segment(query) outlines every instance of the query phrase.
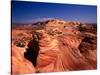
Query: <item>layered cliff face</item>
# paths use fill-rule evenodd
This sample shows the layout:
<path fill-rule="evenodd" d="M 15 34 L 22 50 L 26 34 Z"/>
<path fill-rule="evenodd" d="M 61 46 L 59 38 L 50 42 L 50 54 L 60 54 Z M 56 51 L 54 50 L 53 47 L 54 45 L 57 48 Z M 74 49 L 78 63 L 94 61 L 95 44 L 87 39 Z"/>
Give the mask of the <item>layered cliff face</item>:
<path fill-rule="evenodd" d="M 44 29 L 34 30 L 36 31 L 27 35 L 32 35 L 30 34 L 34 35 L 32 36 L 30 41 L 27 41 L 24 48 L 16 47 L 13 39 L 12 43 L 12 73 L 15 74 L 21 74 L 32 73 L 43 72 L 41 73 L 48 72 L 59 72 L 66 71 L 83 70 L 89 70 L 96 69 L 96 51 L 97 41 L 96 43 L 97 38 L 96 31 L 96 27 L 91 25 L 84 25 L 78 22 L 68 22 L 60 20 L 51 20 L 41 23 L 46 25 L 43 26 L 45 26 Z M 24 37 L 28 37 L 28 38 L 30 37 L 26 36 Z M 39 23 L 34 23 L 37 24 Z"/>

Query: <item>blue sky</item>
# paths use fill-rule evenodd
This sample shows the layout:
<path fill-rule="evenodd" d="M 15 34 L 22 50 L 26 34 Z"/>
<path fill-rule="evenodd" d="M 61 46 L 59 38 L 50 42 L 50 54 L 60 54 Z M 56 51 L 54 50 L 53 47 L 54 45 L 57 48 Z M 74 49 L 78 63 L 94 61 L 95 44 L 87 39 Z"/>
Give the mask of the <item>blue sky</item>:
<path fill-rule="evenodd" d="M 44 18 L 53 18 L 62 19 L 68 21 L 66 20 L 71 21 L 77 21 L 91 23 L 96 23 L 97 19 L 97 7 L 95 6 L 85 5 L 65 4 L 50 3 L 32 2 L 16 1 L 12 1 L 12 22 L 15 23 L 31 23 L 36 20 Z"/>

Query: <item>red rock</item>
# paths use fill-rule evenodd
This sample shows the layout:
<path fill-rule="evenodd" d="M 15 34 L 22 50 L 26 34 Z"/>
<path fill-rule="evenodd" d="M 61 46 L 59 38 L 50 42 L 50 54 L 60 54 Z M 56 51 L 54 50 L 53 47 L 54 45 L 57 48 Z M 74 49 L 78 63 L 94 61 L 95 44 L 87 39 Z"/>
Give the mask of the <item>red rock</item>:
<path fill-rule="evenodd" d="M 82 24 L 80 28 L 80 22 L 68 22 L 59 20 L 55 19 L 57 20 L 50 20 L 47 22 L 43 22 L 42 24 L 46 24 L 43 26 L 47 27 L 44 29 L 40 28 L 34 32 L 33 37 L 35 37 L 30 42 L 26 42 L 26 39 L 25 42 L 28 43 L 28 49 L 34 52 L 31 54 L 29 52 L 29 55 L 36 54 L 36 59 L 34 56 L 34 55 L 29 58 L 34 59 L 36 60 L 29 61 L 29 59 L 24 56 L 25 51 L 27 52 L 27 50 L 25 50 L 25 48 L 27 46 L 26 44 L 24 48 L 16 47 L 14 43 L 17 40 L 15 39 L 19 40 L 24 36 L 25 37 L 32 37 L 29 35 L 33 35 L 31 33 L 26 34 L 26 32 L 32 32 L 29 30 L 27 31 L 26 29 L 22 28 L 22 31 L 18 30 L 14 30 L 13 34 L 12 52 L 12 74 L 27 74 L 39 72 L 58 72 L 67 71 L 84 70 L 92 70 L 97 68 L 96 65 L 97 60 L 96 53 L 96 37 L 97 35 L 95 34 L 96 32 L 96 29 L 92 27 L 89 27 L 86 25 L 85 24 L 86 29 L 85 27 L 86 30 L 83 29 Z M 21 38 L 17 38 L 17 35 L 21 33 L 22 34 L 24 34 Z M 95 30 L 92 34 L 91 31 L 92 33 L 91 28 L 92 28 L 92 30 Z M 36 48 L 36 40 L 37 42 L 37 46 L 38 48 Z M 34 65 L 34 61 L 36 62 L 36 65 Z M 87 39 L 84 39 L 88 37 L 88 41 Z M 37 52 L 37 49 L 38 49 L 39 52 Z M 36 24 L 38 24 L 37 22 Z M 38 23 L 40 24 L 42 23 Z M 88 30 L 88 34 L 87 32 Z"/>
<path fill-rule="evenodd" d="M 24 48 L 19 48 L 15 46 L 13 46 L 12 51 L 12 73 L 13 75 L 16 74 L 14 75 L 19 74 L 29 74 L 30 72 L 30 74 L 35 72 L 35 69 L 31 62 L 30 62 L 24 58 Z"/>

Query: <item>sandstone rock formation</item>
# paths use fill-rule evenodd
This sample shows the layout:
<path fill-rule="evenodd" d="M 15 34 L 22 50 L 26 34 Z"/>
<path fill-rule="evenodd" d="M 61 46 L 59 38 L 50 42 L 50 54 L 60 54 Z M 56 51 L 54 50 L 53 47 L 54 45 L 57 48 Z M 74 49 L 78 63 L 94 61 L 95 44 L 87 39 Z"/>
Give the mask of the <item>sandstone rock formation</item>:
<path fill-rule="evenodd" d="M 24 53 L 25 49 L 23 48 L 19 48 L 15 46 L 13 46 L 12 49 L 12 58 L 11 56 L 12 60 L 12 75 L 23 74 L 29 74 L 30 72 L 30 74 L 35 72 L 36 71 L 34 66 L 33 66 L 31 62 L 30 62 L 24 58 Z"/>
<path fill-rule="evenodd" d="M 61 20 L 53 19 L 55 20 L 49 20 L 44 22 L 34 23 L 37 24 L 46 24 L 43 26 L 45 26 L 43 30 L 43 28 L 35 31 L 35 32 L 31 34 L 34 36 L 30 37 L 33 38 L 28 42 L 27 42 L 26 46 L 22 48 L 18 47 L 16 47 L 13 43 L 12 48 L 12 73 L 15 74 L 23 74 L 32 73 L 36 73 L 41 72 L 39 73 L 52 72 L 58 72 L 67 71 L 84 70 L 91 70 L 96 69 L 97 58 L 96 55 L 96 51 L 97 41 L 96 43 L 97 38 L 96 31 L 96 27 L 95 27 L 91 25 L 86 25 L 82 24 L 79 22 L 68 22 Z M 29 35 L 31 35 L 30 34 L 26 34 Z M 14 42 L 14 41 L 15 40 L 11 41 Z"/>

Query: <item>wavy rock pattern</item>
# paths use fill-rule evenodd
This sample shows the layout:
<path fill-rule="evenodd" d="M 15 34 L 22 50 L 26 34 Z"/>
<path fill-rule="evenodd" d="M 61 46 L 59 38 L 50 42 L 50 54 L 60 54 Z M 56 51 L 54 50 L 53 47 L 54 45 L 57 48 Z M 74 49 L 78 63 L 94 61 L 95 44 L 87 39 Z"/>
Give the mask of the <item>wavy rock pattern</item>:
<path fill-rule="evenodd" d="M 93 69 L 93 66 L 89 64 L 89 63 L 80 52 L 78 48 L 81 42 L 81 39 L 77 39 L 79 38 L 74 36 L 76 35 L 72 36 L 74 35 L 66 35 L 65 37 L 65 35 L 53 38 L 51 37 L 50 39 L 50 35 L 47 34 L 47 35 L 41 31 L 40 34 L 44 36 L 45 35 L 45 37 L 43 37 L 40 41 L 40 50 L 37 60 L 37 67 L 40 72 L 57 72 L 61 71 L 76 70 L 82 70 Z"/>
<path fill-rule="evenodd" d="M 30 72 L 30 74 L 35 72 L 35 69 L 31 62 L 30 62 L 24 58 L 24 48 L 22 48 L 22 49 L 15 46 L 13 46 L 12 49 L 12 58 L 11 56 L 12 60 L 12 73 L 13 75 L 20 74 L 29 74 Z"/>
<path fill-rule="evenodd" d="M 46 29 L 36 30 L 33 35 L 33 39 L 27 44 L 29 45 L 25 45 L 25 47 L 21 48 L 20 47 L 16 47 L 16 45 L 12 43 L 12 73 L 13 75 L 20 74 L 40 73 L 41 71 L 42 73 L 49 72 L 58 72 L 67 71 L 84 70 L 92 70 L 97 68 L 96 63 L 97 63 L 96 50 L 96 39 L 97 41 L 96 32 L 96 27 L 94 27 L 90 25 L 90 27 L 87 25 L 81 25 L 81 23 L 77 22 L 68 22 L 68 23 L 64 21 L 56 20 L 49 20 L 51 21 L 43 22 L 44 25 L 45 23 L 47 27 L 43 27 Z M 27 31 L 25 30 L 24 32 L 24 27 L 21 31 L 17 29 L 17 31 L 15 30 L 13 31 L 17 33 L 18 30 L 18 34 L 16 34 L 14 33 L 13 37 L 13 41 L 11 42 L 15 42 L 16 38 L 17 40 L 19 39 L 15 36 L 21 33 L 22 34 L 27 34 L 27 38 L 26 36 L 22 35 L 21 36 L 21 37 L 25 36 L 24 37 L 26 41 L 28 36 L 28 38 L 30 38 L 29 36 L 33 34 L 26 33 Z M 25 48 L 27 46 L 28 47 L 27 49 Z M 22 39 L 20 38 L 19 38 L 20 40 Z M 38 24 L 37 22 L 36 24 Z M 52 27 L 53 26 L 55 27 Z"/>

